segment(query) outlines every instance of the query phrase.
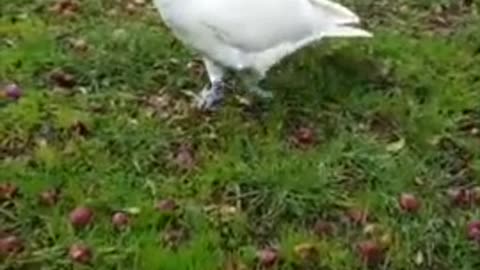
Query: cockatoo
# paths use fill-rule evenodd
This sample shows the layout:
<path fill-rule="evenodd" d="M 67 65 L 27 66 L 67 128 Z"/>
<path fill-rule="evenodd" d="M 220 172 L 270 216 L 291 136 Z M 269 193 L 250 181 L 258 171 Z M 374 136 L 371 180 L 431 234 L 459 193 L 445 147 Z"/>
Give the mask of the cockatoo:
<path fill-rule="evenodd" d="M 349 9 L 337 3 L 326 0 L 154 0 L 154 4 L 166 25 L 179 40 L 186 46 L 200 54 L 209 77 L 210 85 L 202 89 L 195 102 L 199 108 L 203 110 L 217 109 L 224 98 L 224 75 L 228 69 L 239 74 L 248 90 L 262 97 L 268 98 L 272 97 L 272 93 L 261 89 L 258 84 L 266 75 L 269 69 L 285 57 L 306 46 L 325 37 L 372 37 L 371 33 L 356 26 L 360 21 L 359 17 Z"/>

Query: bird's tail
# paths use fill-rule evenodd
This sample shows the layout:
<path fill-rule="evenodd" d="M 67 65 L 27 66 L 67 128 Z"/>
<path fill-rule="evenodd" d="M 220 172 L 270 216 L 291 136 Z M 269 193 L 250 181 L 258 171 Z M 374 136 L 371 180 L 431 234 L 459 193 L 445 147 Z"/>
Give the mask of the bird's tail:
<path fill-rule="evenodd" d="M 281 44 L 266 51 L 252 55 L 255 69 L 261 73 L 265 73 L 272 66 L 284 57 L 314 42 L 326 37 L 372 37 L 372 33 L 355 26 L 360 23 L 359 17 L 354 13 L 345 7 L 337 3 L 327 0 L 308 0 L 311 4 L 310 8 L 313 27 L 313 31 L 312 35 L 308 36 L 301 40 Z"/>
<path fill-rule="evenodd" d="M 354 26 L 360 24 L 360 19 L 354 12 L 339 4 L 328 0 L 309 0 L 314 7 L 314 15 L 316 27 L 323 37 L 372 37 L 373 35 L 369 32 Z"/>
<path fill-rule="evenodd" d="M 324 29 L 323 36 L 328 37 L 364 37 L 369 38 L 373 36 L 373 34 L 365 30 L 356 27 L 344 25 L 339 25 L 329 28 L 331 29 L 325 30 Z"/>

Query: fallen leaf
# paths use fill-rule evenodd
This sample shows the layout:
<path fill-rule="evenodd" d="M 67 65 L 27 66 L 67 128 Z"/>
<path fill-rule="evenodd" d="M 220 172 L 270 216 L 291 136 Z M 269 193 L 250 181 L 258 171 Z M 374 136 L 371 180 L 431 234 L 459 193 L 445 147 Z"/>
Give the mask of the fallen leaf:
<path fill-rule="evenodd" d="M 346 214 L 350 221 L 355 224 L 364 224 L 367 222 L 368 218 L 368 212 L 365 210 L 364 209 L 352 208 L 353 209 L 349 209 Z"/>
<path fill-rule="evenodd" d="M 11 183 L 4 183 L 0 184 L 0 201 L 9 200 L 10 200 L 14 198 L 18 195 L 18 187 L 15 185 Z"/>
<path fill-rule="evenodd" d="M 424 256 L 422 252 L 420 251 L 418 251 L 415 256 L 414 260 L 415 264 L 419 266 L 423 264 L 424 262 Z"/>
<path fill-rule="evenodd" d="M 295 246 L 294 249 L 295 254 L 303 260 L 311 260 L 318 256 L 318 250 L 316 246 L 314 244 L 310 243 L 302 243 Z"/>
<path fill-rule="evenodd" d="M 62 15 L 63 16 L 68 17 L 72 16 L 79 11 L 80 7 L 80 6 L 79 2 L 72 0 L 57 0 L 49 9 L 50 11 L 58 15 Z"/>
<path fill-rule="evenodd" d="M 75 38 L 77 39 L 71 39 L 69 43 L 72 48 L 73 49 L 77 52 L 86 52 L 89 48 L 89 46 L 85 39 L 79 38 Z"/>
<path fill-rule="evenodd" d="M 397 152 L 404 148 L 406 142 L 404 138 L 401 138 L 401 139 L 395 142 L 391 143 L 386 146 L 386 150 L 389 152 Z"/>
<path fill-rule="evenodd" d="M 331 222 L 330 222 L 323 220 L 317 220 L 312 229 L 314 233 L 318 236 L 332 235 L 335 231 L 335 225 Z"/>
<path fill-rule="evenodd" d="M 80 121 L 76 121 L 70 126 L 70 130 L 75 134 L 79 136 L 84 137 L 88 136 L 90 134 L 90 130 L 84 122 Z"/>
<path fill-rule="evenodd" d="M 383 248 L 387 248 L 391 246 L 393 241 L 392 236 L 390 233 L 384 233 L 379 239 L 379 243 L 381 244 Z"/>
<path fill-rule="evenodd" d="M 378 236 L 383 232 L 383 228 L 380 225 L 376 224 L 375 224 L 369 223 L 371 224 L 366 224 L 364 228 L 363 229 L 363 233 L 366 235 L 376 237 L 374 236 Z"/>
<path fill-rule="evenodd" d="M 181 144 L 176 151 L 174 155 L 173 161 L 175 165 L 179 168 L 183 170 L 192 170 L 196 165 L 197 161 L 196 161 L 194 152 L 193 148 L 191 144 L 185 143 L 187 144 Z"/>
<path fill-rule="evenodd" d="M 49 78 L 52 83 L 56 86 L 64 88 L 71 88 L 76 85 L 75 77 L 71 74 L 66 72 L 60 68 L 56 68 L 49 73 Z"/>
<path fill-rule="evenodd" d="M 44 191 L 39 194 L 39 201 L 42 205 L 50 207 L 56 205 L 60 198 L 60 193 L 58 189 L 49 189 Z"/>
<path fill-rule="evenodd" d="M 133 215 L 138 215 L 141 211 L 141 209 L 137 207 L 129 207 L 124 209 L 125 212 L 130 214 Z"/>
<path fill-rule="evenodd" d="M 178 247 L 181 243 L 182 242 L 186 240 L 188 236 L 187 231 L 183 228 L 168 228 L 162 232 L 162 240 L 163 244 L 169 247 L 174 248 Z"/>

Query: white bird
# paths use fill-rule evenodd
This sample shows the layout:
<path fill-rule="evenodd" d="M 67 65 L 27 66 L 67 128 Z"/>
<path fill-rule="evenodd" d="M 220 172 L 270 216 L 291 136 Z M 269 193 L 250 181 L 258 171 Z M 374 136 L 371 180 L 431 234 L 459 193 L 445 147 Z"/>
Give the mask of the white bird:
<path fill-rule="evenodd" d="M 326 37 L 372 37 L 371 33 L 354 26 L 360 22 L 359 17 L 350 10 L 340 4 L 326 0 L 154 0 L 155 5 L 164 21 L 178 39 L 201 55 L 210 80 L 210 87 L 206 87 L 201 91 L 197 101 L 198 107 L 205 110 L 218 108 L 224 97 L 224 87 L 223 78 L 227 69 L 239 72 L 248 89 L 253 92 L 263 97 L 272 97 L 271 93 L 261 89 L 258 84 L 266 75 L 269 69 L 283 58 L 312 43 Z"/>

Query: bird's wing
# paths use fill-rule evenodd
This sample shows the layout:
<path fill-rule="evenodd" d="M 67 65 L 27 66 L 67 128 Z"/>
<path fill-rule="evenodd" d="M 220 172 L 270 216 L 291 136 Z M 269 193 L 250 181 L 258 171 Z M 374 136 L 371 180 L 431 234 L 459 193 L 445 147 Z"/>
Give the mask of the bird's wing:
<path fill-rule="evenodd" d="M 243 50 L 248 51 L 261 51 L 284 42 L 300 40 L 311 33 L 312 29 L 306 13 L 305 7 L 307 0 L 206 0 L 204 1 L 195 1 L 195 15 L 201 24 L 209 29 L 219 38 L 224 42 Z"/>
<path fill-rule="evenodd" d="M 211 34 L 223 42 L 244 51 L 251 52 L 258 52 L 286 43 L 295 43 L 321 33 L 323 28 L 326 32 L 338 24 L 347 23 L 358 23 L 358 17 L 349 10 L 338 4 L 325 0 L 204 0 L 204 1 L 191 1 L 190 13 L 197 21 L 203 27 Z"/>

